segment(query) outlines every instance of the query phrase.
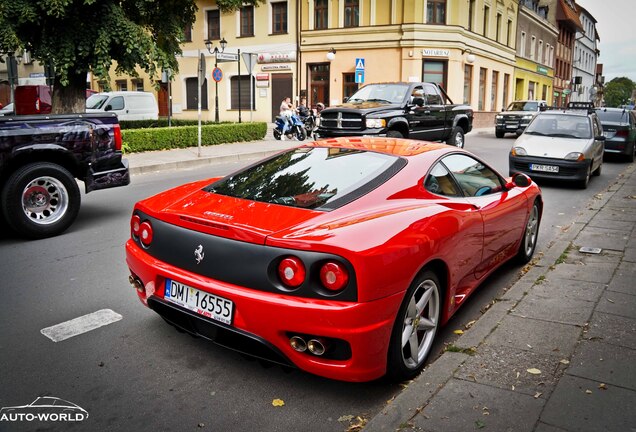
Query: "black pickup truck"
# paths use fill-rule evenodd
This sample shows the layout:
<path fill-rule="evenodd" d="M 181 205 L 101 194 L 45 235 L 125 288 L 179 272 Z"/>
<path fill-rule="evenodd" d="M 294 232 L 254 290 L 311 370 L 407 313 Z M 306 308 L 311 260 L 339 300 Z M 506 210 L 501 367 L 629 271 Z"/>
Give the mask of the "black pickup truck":
<path fill-rule="evenodd" d="M 62 232 L 70 226 L 79 212 L 81 197 L 76 178 L 84 182 L 85 192 L 127 185 L 130 181 L 127 161 L 122 158 L 121 147 L 122 143 L 120 126 L 116 114 L 70 114 L 66 115 L 41 115 L 0 117 L 0 205 L 5 222 L 15 231 L 25 237 L 35 239 L 53 236 Z"/>
<path fill-rule="evenodd" d="M 472 130 L 473 110 L 468 105 L 454 105 L 443 89 L 432 83 L 410 83 L 391 83 L 369 84 L 361 88 L 342 105 L 326 108 L 320 114 L 320 125 L 317 131 L 318 136 L 322 138 L 345 136 L 381 136 L 436 141 L 444 141 L 449 144 L 464 148 L 464 135 Z"/>

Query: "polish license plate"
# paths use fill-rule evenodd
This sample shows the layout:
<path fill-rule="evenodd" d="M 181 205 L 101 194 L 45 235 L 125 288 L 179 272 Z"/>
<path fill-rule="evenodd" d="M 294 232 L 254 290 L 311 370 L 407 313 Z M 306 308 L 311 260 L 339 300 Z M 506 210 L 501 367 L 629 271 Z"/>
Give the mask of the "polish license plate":
<path fill-rule="evenodd" d="M 166 279 L 164 299 L 168 301 L 207 317 L 226 324 L 231 325 L 233 314 L 233 302 L 229 300 L 200 290 L 170 279 Z"/>
<path fill-rule="evenodd" d="M 546 165 L 534 164 L 530 164 L 530 170 L 535 171 L 558 173 L 559 171 L 559 167 L 557 166 Z"/>

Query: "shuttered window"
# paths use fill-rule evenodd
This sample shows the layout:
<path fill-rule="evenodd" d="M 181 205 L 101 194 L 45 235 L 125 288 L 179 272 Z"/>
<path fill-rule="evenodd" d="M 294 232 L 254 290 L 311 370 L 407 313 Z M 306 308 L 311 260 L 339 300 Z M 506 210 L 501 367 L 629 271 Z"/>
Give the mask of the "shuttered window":
<path fill-rule="evenodd" d="M 194 77 L 192 78 L 186 78 L 186 109 L 190 109 L 194 110 L 198 109 L 198 90 L 197 88 L 198 78 Z M 205 79 L 201 87 L 201 108 L 208 110 L 207 84 L 207 79 Z"/>
<path fill-rule="evenodd" d="M 240 77 L 240 108 L 243 110 L 250 110 L 250 77 L 246 75 Z M 239 109 L 239 76 L 231 77 L 231 109 Z M 252 95 L 252 106 L 256 107 L 254 101 L 255 92 L 253 87 L 251 93 Z"/>

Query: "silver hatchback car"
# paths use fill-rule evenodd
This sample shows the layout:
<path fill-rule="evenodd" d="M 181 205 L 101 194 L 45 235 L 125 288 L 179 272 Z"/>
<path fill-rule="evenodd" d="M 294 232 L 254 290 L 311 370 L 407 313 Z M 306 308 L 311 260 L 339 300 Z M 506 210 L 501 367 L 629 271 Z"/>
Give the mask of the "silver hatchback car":
<path fill-rule="evenodd" d="M 605 139 L 600 121 L 593 110 L 553 110 L 538 113 L 534 118 L 520 137 L 515 141 L 509 155 L 509 175 L 520 172 L 530 175 L 534 179 L 558 179 L 576 182 L 581 188 L 586 188 L 591 176 L 601 174 L 603 159 Z"/>

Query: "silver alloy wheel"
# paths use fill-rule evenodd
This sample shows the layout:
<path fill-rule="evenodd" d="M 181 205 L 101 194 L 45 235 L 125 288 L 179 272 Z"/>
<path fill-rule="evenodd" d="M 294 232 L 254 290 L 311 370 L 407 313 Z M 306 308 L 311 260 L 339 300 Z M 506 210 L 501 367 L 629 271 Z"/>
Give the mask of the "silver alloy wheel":
<path fill-rule="evenodd" d="M 66 214 L 69 204 L 69 195 L 67 190 L 63 183 L 54 177 L 47 176 L 43 176 L 34 179 L 25 186 L 22 195 L 22 208 L 24 213 L 31 222 L 41 225 L 48 225 L 54 223 L 60 219 Z"/>
<path fill-rule="evenodd" d="M 539 220 L 539 213 L 537 205 L 534 205 L 533 207 L 526 226 L 525 233 L 524 243 L 525 251 L 526 256 L 531 256 L 535 247 L 538 232 Z"/>
<path fill-rule="evenodd" d="M 414 369 L 421 365 L 431 348 L 438 325 L 439 320 L 440 302 L 439 289 L 436 283 L 430 279 L 426 279 L 415 289 L 408 305 L 402 329 L 401 345 L 402 349 L 402 358 L 404 365 L 410 369 Z"/>
<path fill-rule="evenodd" d="M 464 148 L 463 134 L 459 131 L 455 133 L 455 137 L 454 141 L 455 145 L 459 148 Z"/>

